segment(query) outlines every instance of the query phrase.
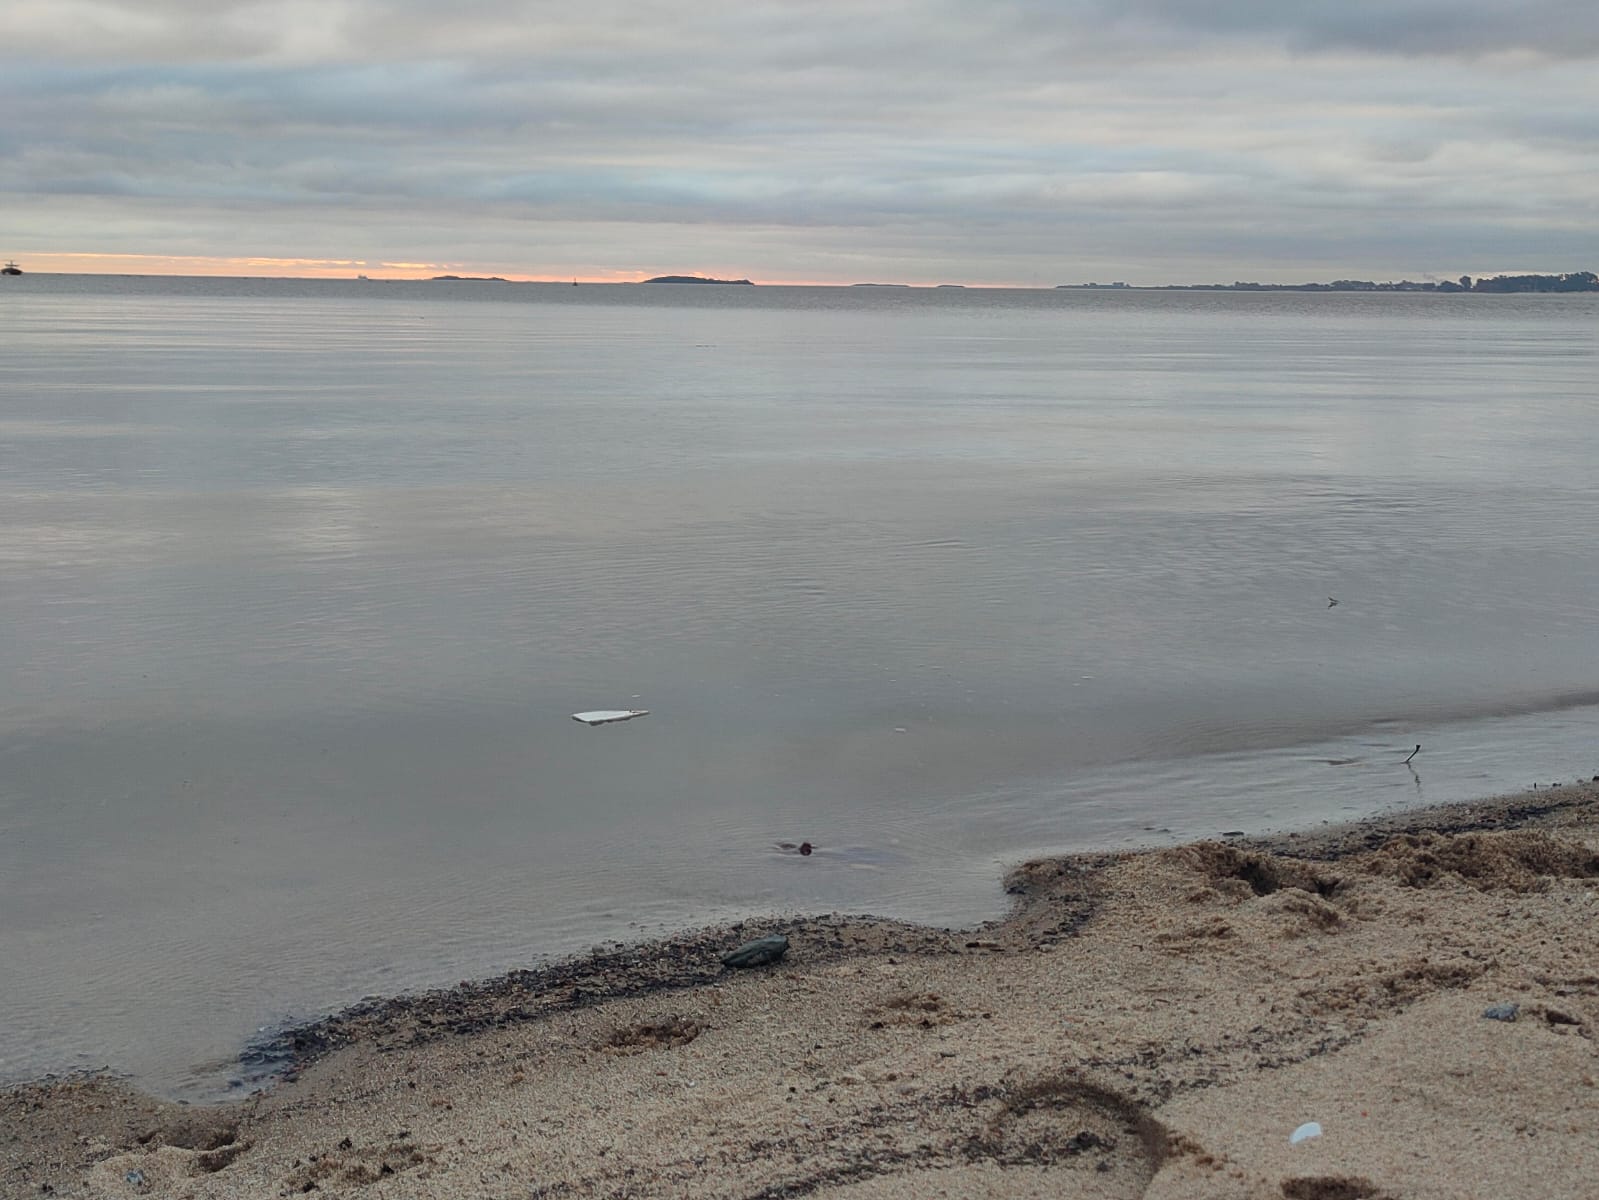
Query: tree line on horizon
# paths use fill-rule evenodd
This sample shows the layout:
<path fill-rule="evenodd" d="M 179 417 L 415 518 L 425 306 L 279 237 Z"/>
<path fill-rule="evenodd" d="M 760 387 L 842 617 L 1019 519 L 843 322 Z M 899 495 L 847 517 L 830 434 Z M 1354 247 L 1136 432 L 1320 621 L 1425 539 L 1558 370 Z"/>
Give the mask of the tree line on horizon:
<path fill-rule="evenodd" d="M 1458 293 L 1599 292 L 1599 276 L 1590 270 L 1557 274 L 1502 275 L 1475 279 L 1465 274 L 1456 281 L 1413 281 L 1407 280 L 1383 282 L 1356 280 L 1337 280 L 1327 283 L 1279 284 L 1238 281 L 1228 284 L 1171 285 L 1186 290 L 1283 290 L 1306 291 L 1413 291 Z"/>

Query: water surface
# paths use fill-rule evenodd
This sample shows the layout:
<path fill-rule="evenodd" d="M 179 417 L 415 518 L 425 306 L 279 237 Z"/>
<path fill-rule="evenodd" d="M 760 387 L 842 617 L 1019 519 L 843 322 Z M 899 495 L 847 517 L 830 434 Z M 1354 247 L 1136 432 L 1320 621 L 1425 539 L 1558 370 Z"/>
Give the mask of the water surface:
<path fill-rule="evenodd" d="M 101 279 L 28 275 L 0 288 L 0 937 L 0 1076 L 106 1063 L 161 1091 L 201 1096 L 226 1088 L 229 1058 L 257 1026 L 322 1011 L 366 994 L 441 983 L 734 913 L 778 909 L 863 910 L 951 924 L 998 914 L 1001 865 L 1040 852 L 1296 825 L 1593 773 L 1598 688 L 1597 303 L 1592 297 L 1028 292 Z M 628 725 L 585 728 L 572 711 L 648 707 Z M 809 859 L 776 851 L 783 840 L 816 843 Z"/>

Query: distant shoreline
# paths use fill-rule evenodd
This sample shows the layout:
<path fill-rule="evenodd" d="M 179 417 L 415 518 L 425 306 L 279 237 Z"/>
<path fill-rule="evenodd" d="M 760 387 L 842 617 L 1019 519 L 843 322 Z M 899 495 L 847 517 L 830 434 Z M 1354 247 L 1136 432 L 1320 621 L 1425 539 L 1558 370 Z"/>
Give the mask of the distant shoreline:
<path fill-rule="evenodd" d="M 1503 276 L 1473 280 L 1469 289 L 1454 281 L 1371 281 L 1339 280 L 1331 282 L 1271 283 L 1236 281 L 1232 283 L 1180 284 L 1081 283 L 1050 285 L 1023 285 L 968 283 L 918 284 L 885 282 L 819 283 L 770 283 L 758 285 L 767 290 L 786 288 L 822 290 L 900 291 L 1129 292 L 1179 292 L 1339 294 L 1402 293 L 1437 295 L 1599 295 L 1599 277 L 1588 271 L 1559 276 Z M 663 275 L 643 280 L 582 281 L 542 279 L 512 279 L 500 276 L 371 277 L 367 276 L 205 275 L 29 271 L 24 278 L 31 280 L 80 279 L 181 280 L 323 283 L 413 284 L 439 282 L 492 283 L 517 286 L 570 288 L 576 282 L 591 287 L 633 288 L 643 284 L 683 284 L 756 287 L 755 280 Z"/>
<path fill-rule="evenodd" d="M 1188 284 L 1132 285 L 1123 282 L 1056 285 L 1056 290 L 1132 290 L 1350 292 L 1412 292 L 1458 294 L 1599 293 L 1599 276 L 1588 270 L 1555 275 L 1504 275 L 1474 279 L 1466 274 L 1455 280 L 1433 281 L 1378 281 L 1343 279 L 1327 282 L 1288 284 L 1238 281 L 1228 284 Z"/>

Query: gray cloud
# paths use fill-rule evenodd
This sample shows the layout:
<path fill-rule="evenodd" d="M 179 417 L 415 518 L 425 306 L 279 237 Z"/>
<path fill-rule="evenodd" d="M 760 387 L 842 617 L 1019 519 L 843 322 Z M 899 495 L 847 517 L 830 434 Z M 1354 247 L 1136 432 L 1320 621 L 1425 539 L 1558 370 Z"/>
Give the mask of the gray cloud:
<path fill-rule="evenodd" d="M 12 0 L 0 16 L 0 34 L 19 56 L 159 61 L 387 61 L 443 56 L 480 60 L 530 56 L 586 64 L 691 61 L 706 50 L 736 50 L 743 60 L 785 70 L 842 63 L 901 73 L 940 63 L 1024 62 L 1042 52 L 1115 46 L 1157 54 L 1180 49 L 1194 37 L 1260 39 L 1306 52 L 1352 49 L 1384 55 L 1482 56 L 1522 51 L 1561 59 L 1599 54 L 1599 8 L 1584 0 L 1290 0 L 1079 0 L 889 0 L 864 6 L 855 0 L 705 0 L 694 6 L 645 0 L 595 0 L 572 9 L 538 0 L 460 0 L 446 7 L 431 0 Z"/>
<path fill-rule="evenodd" d="M 571 17 L 552 4 L 477 0 L 443 9 L 422 0 L 141 1 L 13 0 L 1 14 L 0 196 L 17 252 L 60 250 L 265 254 L 442 262 L 527 274 L 677 268 L 702 259 L 760 277 L 895 277 L 1054 282 L 1096 274 L 1138 279 L 1483 270 L 1483 260 L 1546 270 L 1591 265 L 1599 150 L 1592 120 L 1599 7 L 1556 0 L 1509 6 L 1486 0 L 1349 0 L 1339 5 L 1241 0 L 1201 6 L 1167 0 L 803 2 L 684 5 L 596 0 Z"/>
<path fill-rule="evenodd" d="M 1217 36 L 1269 37 L 1304 53 L 1351 49 L 1384 55 L 1489 56 L 1519 51 L 1557 58 L 1593 57 L 1599 50 L 1599 8 L 1584 0 L 1396 0 L 1216 0 L 1200 5 L 1181 0 L 1117 0 L 1093 6 L 1111 23 L 1148 23 Z"/>

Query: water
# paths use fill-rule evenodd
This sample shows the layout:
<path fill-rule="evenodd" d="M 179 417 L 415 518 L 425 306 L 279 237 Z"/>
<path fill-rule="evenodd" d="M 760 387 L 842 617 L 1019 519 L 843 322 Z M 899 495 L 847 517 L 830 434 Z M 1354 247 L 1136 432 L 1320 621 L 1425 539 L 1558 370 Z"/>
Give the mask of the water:
<path fill-rule="evenodd" d="M 1000 867 L 1030 854 L 1300 825 L 1599 772 L 1596 357 L 1595 297 L 1020 292 L 110 279 L 25 276 L 0 289 L 0 1077 L 107 1064 L 168 1095 L 225 1093 L 232 1056 L 258 1026 L 325 1011 L 366 994 L 429 986 L 734 914 L 768 910 L 870 911 L 949 924 L 1002 912 Z M 585 728 L 568 714 L 606 707 L 652 709 L 628 725 Z M 809 859 L 777 851 L 783 840 L 817 843 Z"/>

